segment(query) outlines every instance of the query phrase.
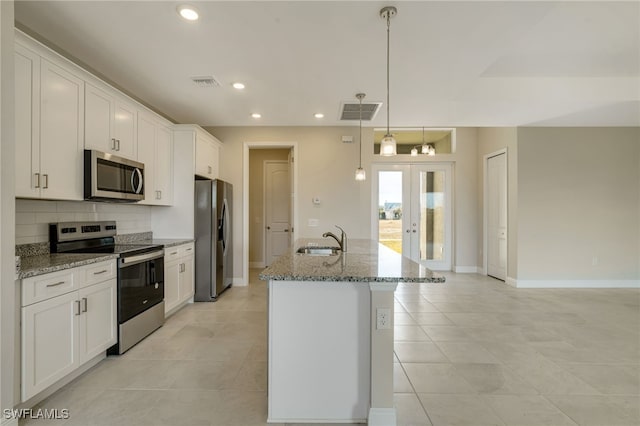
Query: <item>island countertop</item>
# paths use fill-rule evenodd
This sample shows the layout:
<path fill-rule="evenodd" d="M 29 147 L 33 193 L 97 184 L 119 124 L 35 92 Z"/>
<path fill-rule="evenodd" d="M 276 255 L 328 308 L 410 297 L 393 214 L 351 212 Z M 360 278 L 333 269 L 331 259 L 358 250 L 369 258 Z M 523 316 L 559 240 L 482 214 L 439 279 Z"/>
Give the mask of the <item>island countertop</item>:
<path fill-rule="evenodd" d="M 359 239 L 348 239 L 348 252 L 330 256 L 318 256 L 297 254 L 296 250 L 300 247 L 308 246 L 323 247 L 338 247 L 325 239 L 299 239 L 293 244 L 288 252 L 281 256 L 268 267 L 260 273 L 259 278 L 263 280 L 290 281 L 335 281 L 358 282 L 405 282 L 428 283 L 442 283 L 446 281 L 444 277 L 384 246 L 373 240 Z"/>

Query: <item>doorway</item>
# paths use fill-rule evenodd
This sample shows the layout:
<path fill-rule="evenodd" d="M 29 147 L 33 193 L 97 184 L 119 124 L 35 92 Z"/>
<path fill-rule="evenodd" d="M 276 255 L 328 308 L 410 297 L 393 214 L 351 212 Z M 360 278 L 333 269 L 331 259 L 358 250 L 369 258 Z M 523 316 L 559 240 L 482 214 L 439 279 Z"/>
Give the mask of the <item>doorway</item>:
<path fill-rule="evenodd" d="M 287 248 L 294 237 L 294 233 L 297 226 L 297 204 L 296 200 L 297 184 L 297 164 L 295 160 L 297 142 L 245 142 L 243 146 L 243 206 L 242 247 L 243 271 L 242 284 L 248 283 L 249 268 L 264 268 L 269 264 L 266 251 L 267 236 L 266 211 L 265 195 L 266 177 L 265 170 L 268 163 L 278 164 L 286 166 L 286 180 L 281 172 L 278 177 L 278 186 L 285 180 L 289 188 L 283 191 L 281 187 L 277 192 L 277 200 L 273 205 L 282 204 L 283 200 L 287 201 L 289 216 L 289 227 L 281 227 L 280 233 L 288 229 Z M 278 209 L 278 216 L 282 217 L 282 209 Z"/>
<path fill-rule="evenodd" d="M 376 165 L 373 169 L 374 211 L 372 221 L 372 237 L 389 248 L 433 270 L 451 270 L 452 256 L 452 166 L 448 164 L 414 164 L 410 165 Z"/>
<path fill-rule="evenodd" d="M 485 188 L 484 202 L 485 206 L 484 213 L 485 218 L 484 235 L 485 268 L 487 275 L 506 281 L 507 257 L 507 159 L 506 151 L 502 150 L 485 156 L 484 167 L 485 172 L 484 179 Z"/>

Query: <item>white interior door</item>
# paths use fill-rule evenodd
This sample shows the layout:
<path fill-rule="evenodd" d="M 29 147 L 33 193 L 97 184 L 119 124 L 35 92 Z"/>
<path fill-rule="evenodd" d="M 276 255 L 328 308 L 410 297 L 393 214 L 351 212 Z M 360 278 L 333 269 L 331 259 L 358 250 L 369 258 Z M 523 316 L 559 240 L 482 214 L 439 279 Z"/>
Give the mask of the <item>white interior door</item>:
<path fill-rule="evenodd" d="M 451 270 L 452 236 L 452 210 L 451 199 L 452 171 L 450 165 L 426 164 L 414 165 L 379 165 L 374 168 L 374 204 L 373 236 L 382 244 L 434 270 Z"/>
<path fill-rule="evenodd" d="M 506 154 L 503 153 L 487 159 L 487 243 L 487 274 L 494 277 L 502 280 L 506 280 L 507 246 L 507 183 Z"/>
<path fill-rule="evenodd" d="M 264 168 L 264 191 L 266 235 L 265 241 L 266 245 L 265 256 L 265 260 L 266 266 L 270 265 L 275 259 L 284 254 L 291 244 L 290 237 L 291 233 L 290 216 L 291 187 L 290 182 L 289 163 L 286 161 L 265 161 Z"/>

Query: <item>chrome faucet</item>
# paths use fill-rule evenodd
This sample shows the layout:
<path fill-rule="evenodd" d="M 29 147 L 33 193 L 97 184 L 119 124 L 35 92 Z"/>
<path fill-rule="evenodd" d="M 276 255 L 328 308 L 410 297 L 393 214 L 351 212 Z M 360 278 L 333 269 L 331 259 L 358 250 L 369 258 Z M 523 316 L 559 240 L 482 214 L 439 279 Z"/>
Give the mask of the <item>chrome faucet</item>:
<path fill-rule="evenodd" d="M 339 245 L 341 251 L 343 252 L 347 252 L 347 235 L 345 231 L 340 227 L 336 225 L 335 226 L 341 231 L 341 235 L 340 239 L 334 234 L 331 232 L 326 232 L 321 236 L 325 237 L 323 238 L 330 237 L 334 238 Z"/>

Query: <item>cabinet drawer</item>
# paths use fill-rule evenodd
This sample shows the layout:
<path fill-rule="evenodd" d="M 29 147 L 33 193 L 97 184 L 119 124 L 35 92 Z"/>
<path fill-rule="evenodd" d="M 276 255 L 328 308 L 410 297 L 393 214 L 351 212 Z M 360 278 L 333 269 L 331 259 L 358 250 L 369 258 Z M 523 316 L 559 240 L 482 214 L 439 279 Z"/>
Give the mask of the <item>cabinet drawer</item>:
<path fill-rule="evenodd" d="M 79 286 L 78 268 L 74 268 L 33 277 L 27 278 L 22 281 L 22 301 L 21 305 L 25 306 L 76 290 Z"/>
<path fill-rule="evenodd" d="M 175 260 L 179 259 L 182 255 L 181 251 L 180 250 L 180 246 L 174 246 L 176 247 L 165 248 L 165 263 L 174 261 Z"/>
<path fill-rule="evenodd" d="M 194 243 L 192 243 L 188 244 L 182 245 L 178 247 L 179 251 L 178 257 L 192 256 L 194 253 Z"/>
<path fill-rule="evenodd" d="M 85 280 L 81 287 L 87 286 L 104 281 L 118 277 L 117 276 L 116 260 L 112 260 L 107 262 L 103 262 L 87 266 L 85 272 Z"/>

